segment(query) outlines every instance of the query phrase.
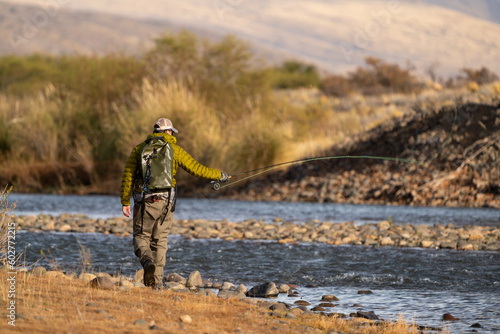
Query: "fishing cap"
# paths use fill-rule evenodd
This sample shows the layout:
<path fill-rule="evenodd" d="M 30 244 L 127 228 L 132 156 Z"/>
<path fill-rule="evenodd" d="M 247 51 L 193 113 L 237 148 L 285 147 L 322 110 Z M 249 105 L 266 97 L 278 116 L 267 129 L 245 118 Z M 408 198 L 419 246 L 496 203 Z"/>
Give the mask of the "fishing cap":
<path fill-rule="evenodd" d="M 161 118 L 157 120 L 154 127 L 156 129 L 164 131 L 165 130 L 171 130 L 176 133 L 178 133 L 178 130 L 174 128 L 172 123 L 171 120 L 170 120 L 166 118 Z"/>

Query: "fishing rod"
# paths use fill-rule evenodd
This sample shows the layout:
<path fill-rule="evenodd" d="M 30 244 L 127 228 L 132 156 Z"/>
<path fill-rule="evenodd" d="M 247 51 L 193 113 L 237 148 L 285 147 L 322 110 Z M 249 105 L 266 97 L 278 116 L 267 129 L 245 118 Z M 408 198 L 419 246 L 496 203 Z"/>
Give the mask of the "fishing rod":
<path fill-rule="evenodd" d="M 340 159 L 364 159 L 381 160 L 406 163 L 421 165 L 424 165 L 433 161 L 441 154 L 448 143 L 448 141 L 454 131 L 454 126 L 456 125 L 458 116 L 458 111 L 456 107 L 454 109 L 454 119 L 450 131 L 441 148 L 434 157 L 427 161 L 419 161 L 407 159 L 390 157 L 374 156 L 365 155 L 355 156 L 350 155 L 317 157 L 290 161 L 280 163 L 259 168 L 247 171 L 232 175 L 229 175 L 229 179 L 246 174 L 255 173 L 236 181 L 222 185 L 221 185 L 219 181 L 212 181 L 212 188 L 216 191 L 226 187 L 257 176 L 283 166 L 297 164 L 314 161 Z"/>
<path fill-rule="evenodd" d="M 223 185 L 221 185 L 219 181 L 212 181 L 212 188 L 216 191 L 226 187 L 243 181 L 257 176 L 270 171 L 278 168 L 282 166 L 291 165 L 309 162 L 314 161 L 329 160 L 338 159 L 364 159 L 381 160 L 406 163 L 417 164 L 422 165 L 426 163 L 424 162 L 400 158 L 389 157 L 375 156 L 370 156 L 366 155 L 358 156 L 345 155 L 343 156 L 330 156 L 309 158 L 303 159 L 284 162 L 263 167 L 243 172 L 229 176 L 229 179 L 242 175 L 252 173 L 254 173 L 248 176 L 233 182 Z"/>

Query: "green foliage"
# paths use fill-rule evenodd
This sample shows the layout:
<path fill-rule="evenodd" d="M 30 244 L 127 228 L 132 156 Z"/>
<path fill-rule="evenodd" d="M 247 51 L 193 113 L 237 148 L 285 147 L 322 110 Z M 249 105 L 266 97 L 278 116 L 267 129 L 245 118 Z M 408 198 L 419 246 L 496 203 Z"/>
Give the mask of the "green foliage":
<path fill-rule="evenodd" d="M 290 89 L 304 87 L 318 87 L 321 81 L 320 77 L 315 66 L 302 63 L 298 61 L 287 61 L 281 66 L 279 66 L 272 69 L 268 73 L 272 87 L 280 89 Z"/>
<path fill-rule="evenodd" d="M 172 81 L 177 81 L 187 86 L 191 91 L 196 92 L 203 96 L 209 105 L 220 112 L 225 118 L 234 119 L 239 118 L 249 105 L 258 101 L 267 103 L 269 92 L 266 84 L 264 72 L 253 67 L 254 58 L 250 50 L 249 45 L 231 35 L 227 36 L 217 43 L 200 39 L 190 32 L 183 31 L 176 35 L 172 34 L 162 36 L 155 40 L 155 47 L 145 55 L 150 78 L 159 82 Z"/>
<path fill-rule="evenodd" d="M 44 88 L 46 84 L 60 73 L 57 58 L 50 56 L 35 54 L 25 57 L 13 56 L 8 56 L 0 57 L 0 91 L 19 96 L 31 95 L 33 92 Z"/>

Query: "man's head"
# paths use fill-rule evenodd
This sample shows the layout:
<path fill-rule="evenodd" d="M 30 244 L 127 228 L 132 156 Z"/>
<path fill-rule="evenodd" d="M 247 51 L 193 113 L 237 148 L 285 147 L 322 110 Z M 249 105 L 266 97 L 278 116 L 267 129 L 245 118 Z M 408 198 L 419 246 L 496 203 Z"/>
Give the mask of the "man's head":
<path fill-rule="evenodd" d="M 172 123 L 169 119 L 165 118 L 161 118 L 157 120 L 154 126 L 154 132 L 170 132 L 172 135 L 172 132 L 178 133 L 178 130 L 174 128 Z"/>

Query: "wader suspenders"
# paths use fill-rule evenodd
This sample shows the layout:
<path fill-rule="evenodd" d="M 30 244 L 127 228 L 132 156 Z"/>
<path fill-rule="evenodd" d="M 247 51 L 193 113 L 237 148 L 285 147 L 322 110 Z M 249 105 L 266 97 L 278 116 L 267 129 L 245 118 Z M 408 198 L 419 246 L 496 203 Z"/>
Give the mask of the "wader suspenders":
<path fill-rule="evenodd" d="M 142 191 L 141 209 L 141 235 L 143 232 L 143 223 L 145 207 L 145 192 L 148 192 L 148 183 L 151 176 L 151 157 L 148 157 L 146 171 L 144 179 L 144 183 Z"/>
<path fill-rule="evenodd" d="M 164 208 L 160 217 L 160 225 L 162 225 L 169 211 L 169 206 L 171 198 L 172 191 L 171 187 L 168 192 L 167 203 Z"/>

